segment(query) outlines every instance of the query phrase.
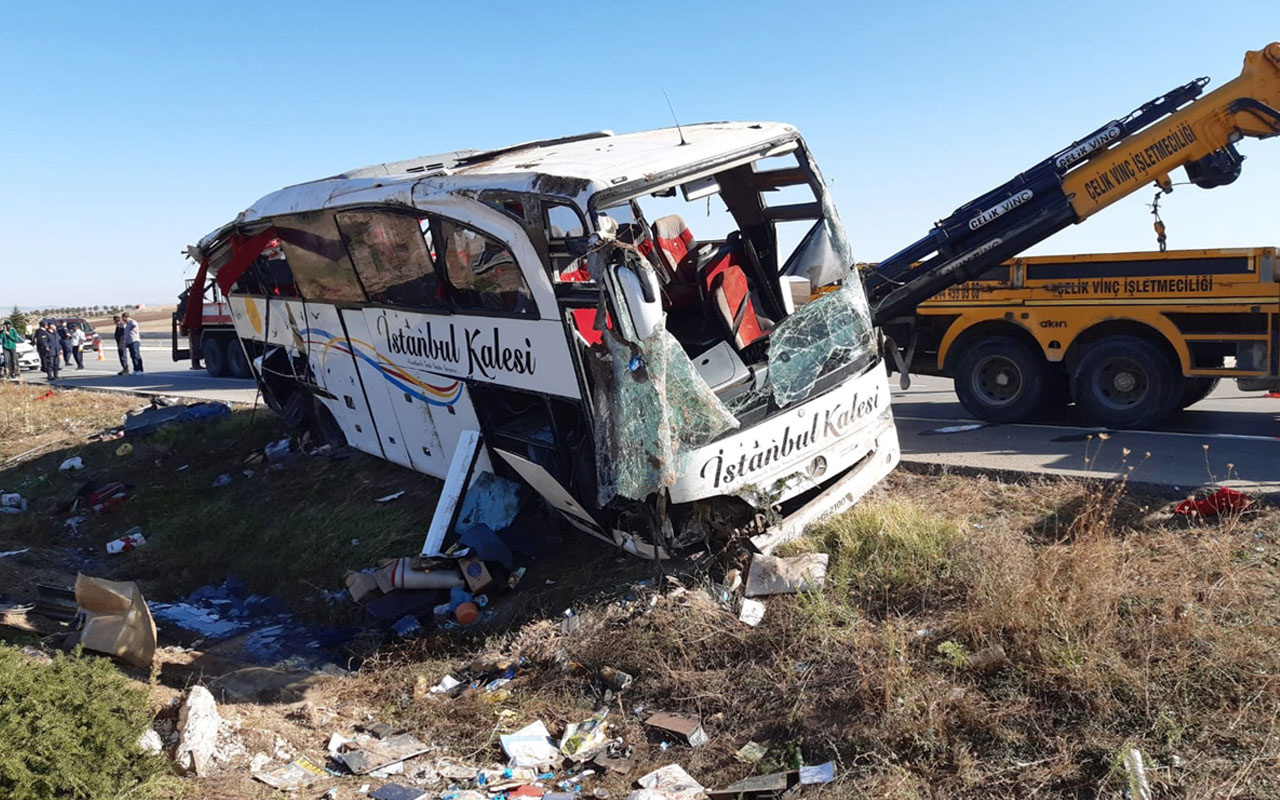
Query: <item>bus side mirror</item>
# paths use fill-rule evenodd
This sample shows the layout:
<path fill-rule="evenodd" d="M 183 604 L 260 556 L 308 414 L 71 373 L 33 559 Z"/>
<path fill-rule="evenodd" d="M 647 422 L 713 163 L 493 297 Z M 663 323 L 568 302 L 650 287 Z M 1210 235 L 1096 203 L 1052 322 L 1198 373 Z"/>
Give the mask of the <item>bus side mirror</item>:
<path fill-rule="evenodd" d="M 631 318 L 637 337 L 642 340 L 651 337 L 663 324 L 665 317 L 656 281 L 649 271 L 639 272 L 627 266 L 617 266 L 615 270 L 615 277 Z"/>

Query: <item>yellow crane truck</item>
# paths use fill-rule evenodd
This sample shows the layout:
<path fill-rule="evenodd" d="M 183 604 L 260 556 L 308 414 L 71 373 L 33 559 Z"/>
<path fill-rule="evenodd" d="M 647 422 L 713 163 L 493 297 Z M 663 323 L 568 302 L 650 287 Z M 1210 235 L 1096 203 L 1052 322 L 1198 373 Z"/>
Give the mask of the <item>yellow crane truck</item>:
<path fill-rule="evenodd" d="M 1206 398 L 1221 378 L 1233 378 L 1243 390 L 1280 389 L 1280 268 L 1275 247 L 1026 257 L 1004 262 L 973 280 L 944 290 L 916 308 L 917 345 L 911 367 L 913 373 L 951 375 L 961 402 L 976 418 L 1009 423 L 1074 400 L 1089 419 L 1108 426 L 1138 426 Z"/>
<path fill-rule="evenodd" d="M 1205 189 L 1229 184 L 1239 176 L 1243 159 L 1235 145 L 1245 137 L 1266 138 L 1280 134 L 1280 41 L 1247 53 L 1239 76 L 1201 97 L 1208 78 L 1195 79 L 1098 128 L 938 222 L 926 236 L 862 273 L 875 324 L 881 329 L 887 353 L 907 384 L 910 369 L 954 376 L 959 397 L 973 415 L 994 422 L 1018 421 L 1046 402 L 1077 402 L 1096 422 L 1117 427 L 1142 426 L 1208 393 L 1216 377 L 1229 376 L 1267 386 L 1277 375 L 1277 289 L 1274 249 L 1009 259 L 1152 183 L 1165 192 L 1173 191 L 1172 171 L 1184 168 L 1188 182 Z"/>

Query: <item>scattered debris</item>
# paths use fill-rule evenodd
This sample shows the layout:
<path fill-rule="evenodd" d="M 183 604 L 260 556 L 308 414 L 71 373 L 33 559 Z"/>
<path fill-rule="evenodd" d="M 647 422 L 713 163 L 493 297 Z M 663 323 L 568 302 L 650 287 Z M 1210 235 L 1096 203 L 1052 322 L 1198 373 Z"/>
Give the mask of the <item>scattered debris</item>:
<path fill-rule="evenodd" d="M 131 455 L 133 451 L 133 444 L 126 442 L 124 442 L 117 447 L 114 454 L 119 457 L 125 457 Z"/>
<path fill-rule="evenodd" d="M 291 454 L 291 448 L 292 442 L 291 438 L 286 438 L 266 444 L 263 454 L 268 462 L 273 463 L 279 463 L 288 459 Z"/>
<path fill-rule="evenodd" d="M 58 471 L 63 472 L 73 470 L 80 470 L 84 469 L 84 465 L 81 456 L 76 456 L 67 459 L 62 462 Z"/>
<path fill-rule="evenodd" d="M 380 740 L 369 739 L 360 743 L 360 748 L 340 755 L 336 758 L 353 773 L 359 775 L 365 775 L 393 764 L 422 754 L 428 750 L 427 746 L 410 734 L 401 734 Z"/>
<path fill-rule="evenodd" d="M 1242 512 L 1254 505 L 1254 500 L 1246 494 L 1227 487 L 1220 487 L 1217 491 L 1203 498 L 1197 499 L 1189 498 L 1178 503 L 1174 510 L 1175 514 L 1185 516 L 1214 517 L 1227 512 L 1237 513 Z"/>
<path fill-rule="evenodd" d="M 540 721 L 536 721 L 513 733 L 501 735 L 500 740 L 502 748 L 509 758 L 510 766 L 535 768 L 559 763 L 563 757 L 560 750 L 553 741 L 545 725 Z"/>
<path fill-rule="evenodd" d="M 304 755 L 297 758 L 288 764 L 269 771 L 259 771 L 253 776 L 258 780 L 274 788 L 286 791 L 295 791 L 309 786 L 317 780 L 326 777 L 325 769 L 309 760 Z"/>
<path fill-rule="evenodd" d="M 749 598 L 743 598 L 741 601 L 738 619 L 750 627 L 755 627 L 762 622 L 765 612 L 765 606 L 763 602 Z"/>
<path fill-rule="evenodd" d="M 120 537 L 107 543 L 105 547 L 108 554 L 117 554 L 129 551 L 146 544 L 146 540 L 141 530 L 141 526 L 136 526 Z"/>
<path fill-rule="evenodd" d="M 249 768 L 251 773 L 258 773 L 267 767 L 271 762 L 271 757 L 267 754 L 263 752 L 258 752 L 250 760 Z"/>
<path fill-rule="evenodd" d="M 692 747 L 697 747 L 706 743 L 708 738 L 700 719 L 696 718 L 662 712 L 650 715 L 645 721 L 645 725 L 680 736 Z"/>
<path fill-rule="evenodd" d="M 767 746 L 750 740 L 748 743 L 738 750 L 735 754 L 736 759 L 745 763 L 757 763 L 762 760 L 767 753 Z"/>
<path fill-rule="evenodd" d="M 630 793 L 627 800 L 699 800 L 706 797 L 705 789 L 679 765 L 672 764 L 654 771 L 639 779 L 638 784 L 641 788 Z"/>
<path fill-rule="evenodd" d="M 141 667 L 151 666 L 156 648 L 156 627 L 150 611 L 136 583 L 111 581 L 78 574 L 75 582 L 74 597 L 76 604 L 84 614 L 84 622 L 79 637 L 79 643 L 84 649 L 116 656 L 127 663 Z"/>
<path fill-rule="evenodd" d="M 369 796 L 375 800 L 423 800 L 429 793 L 421 789 L 408 787 L 394 783 L 389 783 L 373 791 Z"/>
<path fill-rule="evenodd" d="M 131 496 L 132 486 L 116 481 L 103 481 L 89 480 L 82 486 L 72 506 L 73 511 L 84 508 L 88 508 L 98 513 L 102 513 L 110 511 Z"/>
<path fill-rule="evenodd" d="M 216 478 L 211 485 L 214 488 L 220 488 L 232 484 L 232 479 L 229 473 L 223 473 Z"/>
<path fill-rule="evenodd" d="M 560 753 L 577 763 L 590 759 L 595 753 L 603 748 L 606 742 L 606 732 L 605 719 L 609 710 L 605 708 L 596 711 L 591 717 L 580 723 L 571 723 L 567 725 L 559 746 Z"/>
<path fill-rule="evenodd" d="M 623 691 L 630 687 L 634 681 L 634 677 L 630 674 L 607 666 L 601 668 L 599 672 L 601 679 L 607 688 L 617 692 Z"/>
<path fill-rule="evenodd" d="M 793 593 L 820 590 L 824 584 L 829 558 L 826 553 L 808 554 L 792 557 L 778 557 L 759 554 L 754 555 L 748 573 L 745 591 L 747 597 Z"/>
<path fill-rule="evenodd" d="M 0 552 L 0 558 L 5 558 L 26 553 L 30 551 L 30 547 L 20 549 Z"/>
<path fill-rule="evenodd" d="M 1136 748 L 1130 748 L 1123 754 L 1123 762 L 1128 780 L 1129 797 L 1133 800 L 1152 800 L 1152 793 L 1146 776 L 1141 752 Z"/>
<path fill-rule="evenodd" d="M 222 721 L 211 693 L 203 686 L 197 685 L 191 687 L 179 713 L 177 728 L 179 738 L 175 756 L 176 763 L 180 771 L 203 777 L 210 774 L 219 731 Z"/>
<path fill-rule="evenodd" d="M 392 628 L 396 635 L 402 637 L 408 636 L 423 629 L 417 617 L 410 615 L 406 615 L 393 623 Z"/>
<path fill-rule="evenodd" d="M 0 494 L 0 513 L 13 514 L 17 514 L 27 510 L 27 500 L 21 495 L 17 493 Z"/>
<path fill-rule="evenodd" d="M 401 497 L 406 493 L 404 489 L 399 491 L 379 498 L 378 498 L 373 502 L 380 503 L 385 503 L 393 501 Z"/>
<path fill-rule="evenodd" d="M 211 402 L 201 402 L 188 405 L 176 405 L 149 409 L 125 418 L 124 436 L 131 438 L 147 436 L 163 427 L 190 422 L 208 422 L 219 419 L 229 418 L 231 414 L 230 408 L 223 403 Z"/>
<path fill-rule="evenodd" d="M 975 673 L 990 673 L 998 671 L 1008 663 L 1008 658 L 1002 646 L 997 644 L 979 651 L 965 658 L 965 668 Z"/>
<path fill-rule="evenodd" d="M 835 777 L 835 767 L 834 762 L 827 762 L 823 764 L 808 766 L 801 766 L 799 772 L 799 781 L 801 785 L 822 784 L 832 782 Z"/>
<path fill-rule="evenodd" d="M 342 661 L 334 650 L 353 636 L 353 631 L 331 626 L 301 623 L 295 619 L 284 602 L 272 596 L 252 594 L 232 575 L 218 585 L 202 586 L 174 603 L 153 603 L 150 608 L 158 621 L 176 626 L 208 642 L 216 642 L 244 634 L 241 650 L 250 661 L 262 664 L 273 664 L 286 658 L 316 667 Z"/>

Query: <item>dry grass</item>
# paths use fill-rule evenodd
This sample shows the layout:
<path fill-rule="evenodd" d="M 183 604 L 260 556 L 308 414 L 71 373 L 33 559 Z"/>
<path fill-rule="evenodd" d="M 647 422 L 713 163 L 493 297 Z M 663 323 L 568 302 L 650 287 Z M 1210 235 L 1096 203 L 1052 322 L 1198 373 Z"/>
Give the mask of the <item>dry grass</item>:
<path fill-rule="evenodd" d="M 83 443 L 87 435 L 109 428 L 120 426 L 127 411 L 145 406 L 146 402 L 136 397 L 113 393 L 54 390 L 52 396 L 45 385 L 0 384 L 0 463 L 27 454 L 33 455 L 61 446 L 69 446 Z"/>
<path fill-rule="evenodd" d="M 583 623 L 568 635 L 554 622 L 539 622 L 472 647 L 438 640 L 372 669 L 350 687 L 453 754 L 484 762 L 499 759 L 495 733 L 540 718 L 554 731 L 588 714 L 600 696 L 592 675 L 604 665 L 634 673 L 638 682 L 613 709 L 618 733 L 639 746 L 640 769 L 677 760 L 710 786 L 797 762 L 838 761 L 840 780 L 806 797 L 1121 797 L 1125 785 L 1117 754 L 1128 745 L 1145 752 L 1157 797 L 1280 797 L 1275 724 L 1280 708 L 1278 517 L 1273 510 L 1215 522 L 1183 523 L 1098 485 L 1048 481 L 1025 487 L 980 479 L 898 475 L 857 509 L 824 525 L 797 548 L 831 552 L 830 584 L 821 595 L 769 599 L 766 621 L 753 631 L 711 601 L 696 577 L 651 607 L 644 596 L 579 612 Z M 432 682 L 484 649 L 527 659 L 510 700 L 494 706 L 473 692 L 455 700 L 413 699 L 413 679 L 420 674 Z M 630 712 L 637 705 L 700 714 L 713 739 L 703 749 L 662 751 Z M 998 643 L 1009 656 L 1005 668 L 981 674 L 962 666 L 972 654 Z M 754 767 L 736 762 L 731 754 L 751 739 L 771 744 L 765 764 Z M 625 792 L 624 780 L 610 780 L 609 791 Z"/>

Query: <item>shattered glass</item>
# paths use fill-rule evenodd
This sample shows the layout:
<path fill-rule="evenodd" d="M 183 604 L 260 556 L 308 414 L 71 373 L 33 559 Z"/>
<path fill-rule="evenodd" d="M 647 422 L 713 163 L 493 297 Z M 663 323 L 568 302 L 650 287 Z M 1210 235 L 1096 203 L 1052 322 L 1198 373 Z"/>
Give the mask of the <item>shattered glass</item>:
<path fill-rule="evenodd" d="M 687 465 L 688 454 L 728 430 L 738 427 L 738 422 L 707 385 L 676 339 L 661 327 L 653 335 L 636 343 L 626 342 L 611 334 L 603 336 L 608 355 L 598 352 L 592 362 L 596 378 L 594 403 L 597 411 L 596 444 L 600 505 L 606 504 L 618 494 L 638 501 L 673 483 Z"/>
<path fill-rule="evenodd" d="M 846 282 L 841 288 L 803 306 L 780 323 L 770 335 L 768 365 L 770 387 L 778 407 L 785 407 L 808 396 L 817 380 L 830 370 L 851 362 L 875 346 L 871 320 L 861 282 L 855 278 Z"/>

